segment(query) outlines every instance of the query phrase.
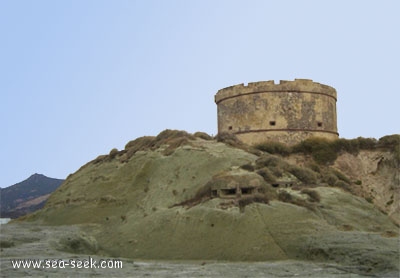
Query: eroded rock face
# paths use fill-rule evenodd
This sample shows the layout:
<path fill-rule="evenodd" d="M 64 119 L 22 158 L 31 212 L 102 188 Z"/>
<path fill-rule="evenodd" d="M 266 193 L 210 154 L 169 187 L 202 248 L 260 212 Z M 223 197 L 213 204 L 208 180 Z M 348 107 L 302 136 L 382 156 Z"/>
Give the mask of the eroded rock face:
<path fill-rule="evenodd" d="M 338 188 L 326 187 L 313 187 L 319 197 L 317 201 L 308 199 L 307 195 L 289 188 L 273 188 L 254 172 L 239 169 L 241 165 L 255 163 L 257 156 L 221 143 L 197 139 L 165 154 L 164 147 L 154 150 L 138 150 L 127 159 L 126 152 L 114 152 L 112 157 L 108 157 L 88 163 L 70 177 L 50 198 L 45 208 L 29 218 L 55 225 L 95 223 L 96 228 L 86 232 L 96 243 L 98 252 L 114 256 L 147 259 L 184 259 L 254 261 L 292 259 L 333 261 L 356 266 L 365 272 L 381 271 L 381 267 L 398 270 L 398 229 L 388 217 L 364 199 L 353 195 Z M 300 202 L 283 202 L 273 196 L 266 202 L 250 202 L 242 209 L 236 196 L 232 202 L 218 196 L 210 196 L 191 206 L 177 205 L 192 198 L 216 177 L 224 177 L 225 186 L 236 182 L 239 187 L 243 182 L 255 187 L 269 186 L 274 190 L 283 190 Z M 371 264 L 375 261 L 380 262 L 378 266 Z"/>
<path fill-rule="evenodd" d="M 399 169 L 396 169 L 396 165 L 393 165 L 393 153 L 381 150 L 379 151 L 372 151 L 364 150 L 355 155 L 344 153 L 339 156 L 335 162 L 334 166 L 353 179 L 353 180 L 358 182 L 358 186 L 354 186 L 358 194 L 374 203 L 379 209 L 387 213 L 396 224 L 400 226 L 400 178 Z"/>

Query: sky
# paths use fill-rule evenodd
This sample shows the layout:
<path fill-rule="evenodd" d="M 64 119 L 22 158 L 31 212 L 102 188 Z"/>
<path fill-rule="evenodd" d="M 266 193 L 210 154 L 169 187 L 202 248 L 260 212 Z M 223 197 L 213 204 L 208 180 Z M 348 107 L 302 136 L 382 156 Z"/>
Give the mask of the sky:
<path fill-rule="evenodd" d="M 386 135 L 400 133 L 399 91 L 398 87 L 400 59 L 399 26 L 400 1 L 337 0 L 333 1 L 294 1 L 178 0 L 59 0 L 0 0 L 0 129 L 1 166 L 0 187 L 10 186 L 27 178 L 36 172 L 55 178 L 65 178 L 79 169 L 84 164 L 102 154 L 107 154 L 112 148 L 123 149 L 127 142 L 143 135 L 156 135 L 164 129 L 178 129 L 190 132 L 203 131 L 213 135 L 217 134 L 217 110 L 213 97 L 219 89 L 236 84 L 267 80 L 289 80 L 304 78 L 335 87 L 338 94 L 337 108 L 339 133 L 342 138 L 370 137 L 379 138 Z"/>

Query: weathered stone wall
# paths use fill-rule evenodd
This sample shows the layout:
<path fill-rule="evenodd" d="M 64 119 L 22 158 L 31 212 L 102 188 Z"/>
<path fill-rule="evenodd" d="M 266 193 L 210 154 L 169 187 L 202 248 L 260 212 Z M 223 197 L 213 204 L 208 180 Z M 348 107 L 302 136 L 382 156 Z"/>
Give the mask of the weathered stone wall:
<path fill-rule="evenodd" d="M 293 144 L 312 136 L 317 136 L 332 139 L 338 138 L 336 110 L 336 90 L 332 87 L 304 79 L 297 79 L 293 81 L 281 81 L 278 85 L 271 81 L 249 83 L 246 87 L 242 84 L 225 88 L 218 91 L 215 98 L 218 109 L 218 132 L 229 132 L 237 135 L 239 139 L 248 144 L 254 144 L 270 140 Z"/>

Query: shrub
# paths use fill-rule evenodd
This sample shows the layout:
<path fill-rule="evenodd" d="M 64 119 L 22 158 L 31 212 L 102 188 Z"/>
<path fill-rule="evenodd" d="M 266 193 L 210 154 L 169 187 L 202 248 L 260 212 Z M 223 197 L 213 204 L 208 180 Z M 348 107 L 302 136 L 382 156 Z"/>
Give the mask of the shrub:
<path fill-rule="evenodd" d="M 111 159 L 115 158 L 115 157 L 118 153 L 118 149 L 114 148 L 110 151 L 109 156 Z"/>
<path fill-rule="evenodd" d="M 183 145 L 185 145 L 189 143 L 188 139 L 185 137 L 179 137 L 171 139 L 170 139 L 168 143 L 168 147 L 163 151 L 163 154 L 167 156 L 172 154 L 177 148 Z"/>
<path fill-rule="evenodd" d="M 0 248 L 9 248 L 14 246 L 15 244 L 14 242 L 9 240 L 3 239 L 1 239 L 0 242 Z"/>
<path fill-rule="evenodd" d="M 393 153 L 393 159 L 392 161 L 395 167 L 399 167 L 400 163 L 400 135 L 396 134 L 392 135 L 390 135 L 380 138 L 377 144 L 378 147 L 386 148 L 392 151 Z"/>
<path fill-rule="evenodd" d="M 299 152 L 307 154 L 311 154 L 313 158 L 317 163 L 322 164 L 328 164 L 332 163 L 336 160 L 337 156 L 337 152 L 336 147 L 334 141 L 331 141 L 324 138 L 314 137 L 305 140 L 293 146 L 293 152 Z"/>
<path fill-rule="evenodd" d="M 369 203 L 373 203 L 373 198 L 370 196 L 366 197 L 365 200 Z"/>
<path fill-rule="evenodd" d="M 365 138 L 359 137 L 355 139 L 345 139 L 341 138 L 336 140 L 330 140 L 323 138 L 316 137 L 312 137 L 305 140 L 299 143 L 292 147 L 292 152 L 298 153 L 299 152 L 307 154 L 310 154 L 317 163 L 324 165 L 333 163 L 337 159 L 338 153 L 344 151 L 353 154 L 358 154 L 360 149 L 371 149 L 375 148 L 376 144 L 376 140 L 372 138 Z M 391 144 L 396 139 L 390 138 L 388 139 L 384 139 L 385 144 Z"/>
<path fill-rule="evenodd" d="M 276 182 L 276 178 L 271 172 L 268 168 L 264 167 L 266 168 L 263 168 L 257 171 L 257 175 L 258 174 L 263 177 L 265 181 L 269 183 L 273 183 Z"/>
<path fill-rule="evenodd" d="M 282 168 L 278 166 L 274 167 L 270 167 L 269 169 L 273 174 L 276 177 L 282 177 L 284 172 Z"/>
<path fill-rule="evenodd" d="M 288 167 L 288 171 L 292 174 L 298 179 L 302 182 L 308 184 L 314 184 L 317 182 L 317 178 L 314 172 L 306 168 L 302 168 L 297 166 L 291 165 Z"/>
<path fill-rule="evenodd" d="M 322 148 L 312 154 L 313 157 L 316 162 L 323 165 L 330 164 L 334 162 L 337 158 L 337 153 L 331 148 Z"/>
<path fill-rule="evenodd" d="M 186 206 L 189 208 L 190 208 L 198 204 L 208 200 L 211 199 L 211 188 L 213 184 L 213 180 L 210 181 L 199 189 L 193 197 L 187 200 L 183 201 L 179 203 L 173 204 L 173 205 L 168 208 L 170 208 L 178 206 Z"/>
<path fill-rule="evenodd" d="M 128 160 L 138 151 L 144 151 L 152 149 L 154 146 L 156 141 L 154 136 L 143 136 L 131 141 L 127 143 L 125 147 L 126 153 L 126 160 Z"/>
<path fill-rule="evenodd" d="M 337 187 L 344 189 L 345 191 L 352 192 L 350 187 L 349 184 L 341 180 L 338 180 L 335 184 L 334 186 Z"/>
<path fill-rule="evenodd" d="M 321 169 L 319 165 L 315 163 L 312 162 L 308 164 L 307 167 L 311 169 L 313 171 L 317 173 L 321 173 Z"/>
<path fill-rule="evenodd" d="M 313 202 L 320 202 L 320 198 L 321 200 L 319 193 L 317 191 L 309 189 L 304 189 L 300 191 L 302 194 L 306 194 L 310 197 L 310 201 Z"/>
<path fill-rule="evenodd" d="M 338 180 L 337 176 L 332 173 L 327 173 L 329 174 L 324 175 L 322 179 L 322 181 L 327 183 L 328 185 L 332 186 L 336 185 L 335 184 Z"/>
<path fill-rule="evenodd" d="M 389 135 L 382 137 L 379 139 L 377 144 L 379 148 L 380 147 L 393 148 L 393 147 L 398 146 L 400 145 L 400 135 L 398 134 L 392 134 L 394 135 Z"/>
<path fill-rule="evenodd" d="M 107 156 L 108 155 L 100 155 L 92 162 L 95 164 L 101 163 L 102 162 L 106 160 Z"/>
<path fill-rule="evenodd" d="M 256 167 L 258 168 L 269 167 L 273 167 L 282 166 L 286 164 L 287 163 L 280 158 L 276 156 L 270 155 L 265 155 L 260 158 L 256 160 Z"/>
<path fill-rule="evenodd" d="M 156 139 L 157 142 L 161 142 L 163 143 L 171 139 L 181 137 L 183 137 L 194 140 L 194 136 L 190 134 L 185 131 L 178 130 L 174 130 L 166 129 L 157 135 L 155 139 Z"/>
<path fill-rule="evenodd" d="M 195 137 L 185 131 L 175 130 L 171 130 L 167 129 L 158 134 L 156 137 L 152 136 L 146 136 L 140 137 L 134 140 L 127 143 L 125 148 L 127 155 L 127 159 L 133 156 L 137 151 L 141 151 L 154 150 L 158 148 L 163 145 L 169 145 L 164 151 L 164 155 L 170 155 L 176 148 L 189 142 L 189 140 L 193 140 Z"/>
<path fill-rule="evenodd" d="M 291 151 L 290 147 L 282 143 L 273 141 L 268 141 L 270 142 L 261 143 L 254 146 L 256 149 L 273 154 L 278 154 L 283 155 L 285 156 L 290 154 L 292 152 Z"/>
<path fill-rule="evenodd" d="M 253 172 L 255 170 L 253 165 L 250 163 L 242 165 L 239 167 L 241 168 L 248 171 Z"/>
<path fill-rule="evenodd" d="M 293 200 L 292 195 L 286 191 L 280 191 L 278 194 L 278 200 L 283 202 L 287 202 L 291 203 Z"/>
<path fill-rule="evenodd" d="M 222 142 L 232 146 L 234 146 L 244 144 L 233 134 L 225 132 L 220 132 L 222 133 L 218 133 L 216 137 L 217 142 Z"/>
<path fill-rule="evenodd" d="M 269 204 L 269 200 L 266 195 L 262 194 L 255 194 L 255 195 L 243 197 L 238 200 L 238 205 L 240 209 L 241 212 L 244 212 L 244 207 L 252 203 L 258 203 Z"/>
<path fill-rule="evenodd" d="M 200 138 L 206 140 L 212 140 L 212 137 L 206 133 L 204 132 L 195 132 L 193 135 L 198 138 Z"/>
<path fill-rule="evenodd" d="M 338 170 L 331 168 L 329 169 L 330 173 L 334 174 L 338 179 L 348 184 L 351 184 L 351 180 L 348 177 Z"/>
<path fill-rule="evenodd" d="M 374 149 L 376 147 L 377 141 L 375 138 L 367 138 L 359 137 L 356 139 L 358 142 L 360 150 L 361 149 L 367 150 L 372 149 Z"/>
<path fill-rule="evenodd" d="M 304 200 L 295 198 L 289 193 L 285 191 L 280 191 L 278 194 L 278 199 L 283 202 L 290 203 L 298 206 L 305 207 L 305 208 L 310 210 L 315 211 L 315 202 L 311 203 L 308 202 Z"/>
<path fill-rule="evenodd" d="M 333 142 L 333 148 L 334 148 L 336 152 L 344 151 L 353 154 L 357 154 L 359 151 L 359 143 L 357 139 L 352 139 L 348 140 L 348 139 L 341 138 L 334 141 Z"/>

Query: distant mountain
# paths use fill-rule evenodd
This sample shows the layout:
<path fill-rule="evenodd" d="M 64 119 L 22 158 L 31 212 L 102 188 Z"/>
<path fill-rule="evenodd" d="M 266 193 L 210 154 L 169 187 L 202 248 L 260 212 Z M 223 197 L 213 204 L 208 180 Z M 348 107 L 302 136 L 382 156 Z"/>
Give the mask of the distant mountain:
<path fill-rule="evenodd" d="M 34 174 L 27 179 L 21 182 L 6 188 L 0 188 L 0 218 L 16 218 L 37 210 L 43 207 L 50 194 L 55 190 L 63 183 L 64 179 L 56 179 L 47 177 L 41 174 Z"/>

